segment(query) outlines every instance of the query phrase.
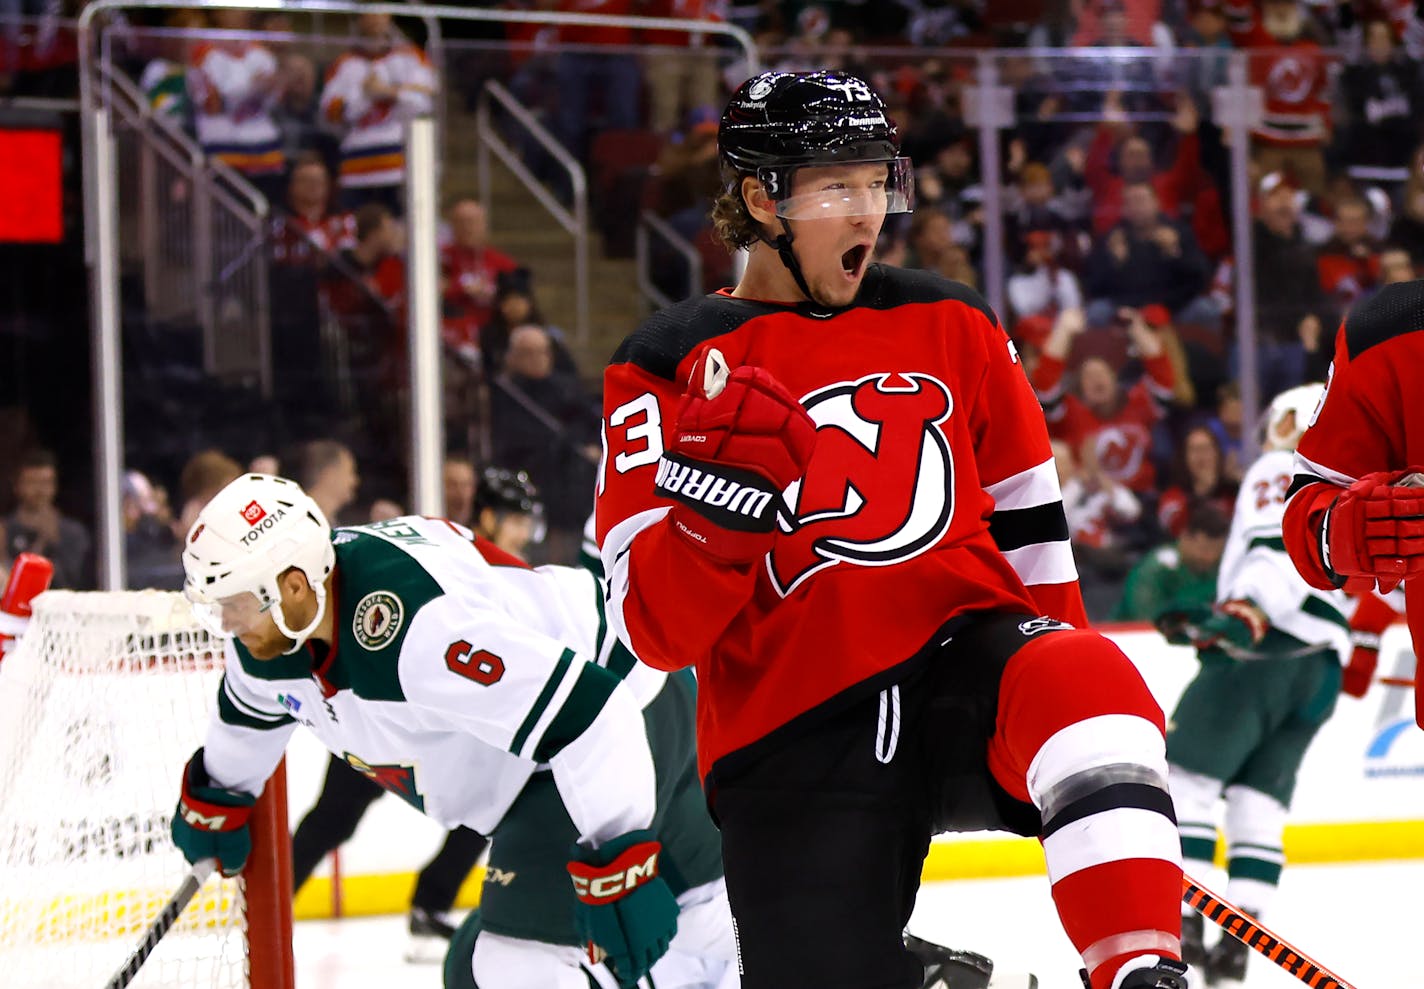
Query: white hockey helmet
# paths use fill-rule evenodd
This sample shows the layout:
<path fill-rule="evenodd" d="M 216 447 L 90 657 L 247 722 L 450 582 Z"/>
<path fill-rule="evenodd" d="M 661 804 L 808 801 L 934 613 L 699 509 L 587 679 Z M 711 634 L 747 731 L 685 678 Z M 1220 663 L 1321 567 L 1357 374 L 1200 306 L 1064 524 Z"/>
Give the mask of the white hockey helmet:
<path fill-rule="evenodd" d="M 185 571 L 184 592 L 199 620 L 217 635 L 237 636 L 252 628 L 269 609 L 279 631 L 295 643 L 288 653 L 295 652 L 322 622 L 325 606 L 325 581 L 336 563 L 329 524 L 319 506 L 293 481 L 268 474 L 248 473 L 232 481 L 206 504 L 187 535 L 182 556 Z M 316 616 L 303 629 L 290 629 L 281 610 L 278 577 L 291 568 L 301 570 L 317 597 Z"/>
<path fill-rule="evenodd" d="M 1278 394 L 1271 402 L 1263 418 L 1262 448 L 1266 450 L 1294 450 L 1311 421 L 1322 398 L 1325 388 L 1324 383 L 1312 382 L 1288 389 Z M 1293 420 L 1287 424 L 1288 416 L 1293 413 Z"/>

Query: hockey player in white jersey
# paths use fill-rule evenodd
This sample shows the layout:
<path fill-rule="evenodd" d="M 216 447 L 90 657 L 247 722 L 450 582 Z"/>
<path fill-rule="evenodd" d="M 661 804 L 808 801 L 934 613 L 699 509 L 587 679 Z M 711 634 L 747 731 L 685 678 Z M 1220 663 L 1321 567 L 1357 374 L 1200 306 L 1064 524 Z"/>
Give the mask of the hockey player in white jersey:
<path fill-rule="evenodd" d="M 1306 384 L 1282 393 L 1269 405 L 1262 453 L 1243 477 L 1219 574 L 1214 608 L 1159 615 L 1158 624 L 1170 641 L 1197 647 L 1201 670 L 1185 690 L 1168 724 L 1167 743 L 1170 782 L 1187 872 L 1201 876 L 1211 869 L 1217 838 L 1217 801 L 1224 798 L 1228 870 L 1226 897 L 1257 917 L 1269 910 L 1283 866 L 1282 835 L 1301 760 L 1316 732 L 1332 712 L 1341 687 L 1341 662 L 1350 655 L 1349 602 L 1343 592 L 1315 590 L 1299 576 L 1281 541 L 1285 498 L 1294 474 L 1294 449 L 1323 393 L 1322 384 Z M 1183 920 L 1183 959 L 1204 973 L 1208 987 L 1240 986 L 1250 950 L 1235 938 L 1223 937 L 1209 953 L 1204 950 L 1202 917 L 1188 913 Z"/>
<path fill-rule="evenodd" d="M 598 581 L 582 569 L 548 567 L 533 570 L 454 523 L 412 516 L 332 531 L 318 508 L 294 481 L 251 473 L 232 482 L 205 507 L 186 538 L 184 590 L 199 618 L 228 639 L 225 673 L 207 738 L 187 766 L 171 831 L 189 861 L 215 856 L 229 876 L 241 870 L 250 849 L 245 819 L 298 724 L 303 724 L 332 752 L 446 827 L 465 825 L 494 839 L 480 910 L 452 942 L 446 985 L 484 989 L 575 989 L 640 985 L 647 974 L 658 987 L 730 987 L 738 983 L 716 832 L 706 814 L 696 773 L 691 729 L 695 688 L 690 677 L 667 676 L 633 662 L 602 625 Z"/>

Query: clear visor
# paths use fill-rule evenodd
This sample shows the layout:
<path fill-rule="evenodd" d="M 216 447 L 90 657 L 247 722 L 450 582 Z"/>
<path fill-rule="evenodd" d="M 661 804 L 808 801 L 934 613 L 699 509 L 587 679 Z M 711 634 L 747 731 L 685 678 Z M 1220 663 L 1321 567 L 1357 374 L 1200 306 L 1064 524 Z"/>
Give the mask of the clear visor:
<path fill-rule="evenodd" d="M 212 634 L 224 637 L 239 637 L 255 630 L 260 626 L 268 609 L 253 592 L 245 592 L 212 602 L 196 602 L 191 604 L 192 613 Z"/>
<path fill-rule="evenodd" d="M 909 158 L 898 158 L 885 163 L 886 174 L 883 179 L 866 180 L 864 176 L 869 170 L 862 167 L 842 166 L 811 167 L 799 169 L 798 174 L 825 172 L 824 177 L 812 176 L 812 189 L 776 201 L 776 215 L 788 220 L 805 220 L 854 216 L 874 216 L 911 212 L 913 208 L 913 170 Z"/>

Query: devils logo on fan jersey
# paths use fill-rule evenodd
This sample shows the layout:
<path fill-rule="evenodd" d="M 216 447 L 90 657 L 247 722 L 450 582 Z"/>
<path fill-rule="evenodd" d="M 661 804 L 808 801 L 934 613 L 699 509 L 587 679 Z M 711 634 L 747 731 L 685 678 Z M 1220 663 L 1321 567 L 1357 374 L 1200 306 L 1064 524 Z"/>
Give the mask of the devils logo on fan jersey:
<path fill-rule="evenodd" d="M 783 520 L 781 533 L 768 560 L 769 575 L 783 597 L 812 574 L 840 562 L 881 567 L 909 559 L 936 544 L 948 530 L 953 513 L 953 460 L 947 438 L 938 426 L 953 412 L 953 398 L 947 386 L 928 374 L 882 373 L 820 389 L 801 400 L 817 427 L 817 449 L 804 478 L 787 489 L 787 502 L 794 519 L 788 524 Z"/>

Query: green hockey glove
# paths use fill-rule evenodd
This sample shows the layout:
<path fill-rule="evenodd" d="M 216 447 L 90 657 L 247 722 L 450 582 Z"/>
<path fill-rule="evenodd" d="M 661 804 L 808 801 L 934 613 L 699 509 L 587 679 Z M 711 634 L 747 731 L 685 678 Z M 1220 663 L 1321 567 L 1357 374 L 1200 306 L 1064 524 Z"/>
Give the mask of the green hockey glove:
<path fill-rule="evenodd" d="M 1242 599 L 1223 602 L 1211 608 L 1197 607 L 1169 610 L 1158 615 L 1154 622 L 1170 644 L 1190 645 L 1200 649 L 1224 646 L 1250 650 L 1261 642 L 1269 628 L 1269 621 L 1261 610 L 1249 600 Z"/>
<path fill-rule="evenodd" d="M 203 749 L 199 747 L 184 770 L 180 799 L 171 823 L 172 840 L 190 864 L 206 858 L 217 858 L 223 875 L 231 877 L 240 873 L 251 851 L 251 841 L 248 822 L 255 800 L 253 795 L 212 785 L 203 764 Z"/>
<path fill-rule="evenodd" d="M 648 831 L 633 831 L 615 838 L 594 851 L 577 845 L 567 866 L 577 899 L 576 924 L 581 937 L 587 944 L 591 962 L 606 961 L 622 986 L 633 987 L 666 951 L 677 930 L 678 905 L 666 882 L 658 875 L 661 846 Z"/>

